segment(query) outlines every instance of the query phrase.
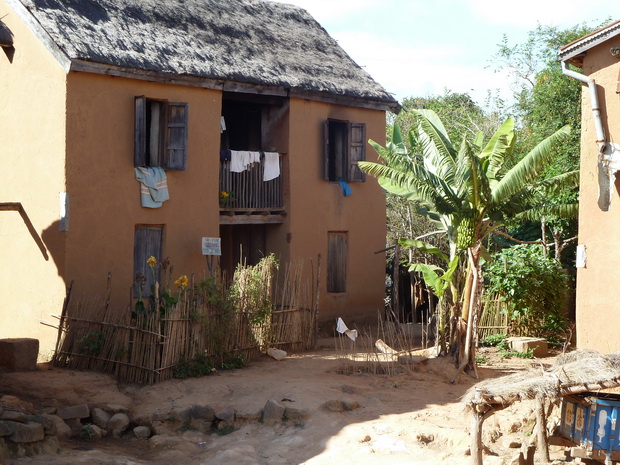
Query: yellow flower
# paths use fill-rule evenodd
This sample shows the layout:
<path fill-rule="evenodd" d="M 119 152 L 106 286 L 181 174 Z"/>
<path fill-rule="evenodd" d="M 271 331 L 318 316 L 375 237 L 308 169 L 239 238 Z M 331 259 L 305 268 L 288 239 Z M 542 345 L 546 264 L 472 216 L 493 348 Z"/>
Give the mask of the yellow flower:
<path fill-rule="evenodd" d="M 226 198 L 228 198 L 230 194 L 228 192 L 224 191 L 221 192 L 221 197 L 225 199 Z"/>
<path fill-rule="evenodd" d="M 175 282 L 175 284 L 178 288 L 183 289 L 187 287 L 189 282 L 188 279 L 189 278 L 185 275 L 181 275 Z"/>
<path fill-rule="evenodd" d="M 154 267 L 157 263 L 157 259 L 153 256 L 152 256 L 147 260 L 147 264 L 152 267 Z"/>

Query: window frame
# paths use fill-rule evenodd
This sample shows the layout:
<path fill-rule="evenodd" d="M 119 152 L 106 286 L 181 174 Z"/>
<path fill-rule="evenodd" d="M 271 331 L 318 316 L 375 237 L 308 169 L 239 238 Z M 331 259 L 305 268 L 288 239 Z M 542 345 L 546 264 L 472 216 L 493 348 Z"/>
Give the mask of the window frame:
<path fill-rule="evenodd" d="M 347 182 L 365 182 L 366 176 L 364 172 L 358 167 L 358 162 L 366 159 L 366 123 L 354 123 L 349 121 L 328 118 L 324 123 L 324 179 L 329 182 L 337 182 L 341 179 Z M 339 144 L 343 148 L 338 148 Z"/>
<path fill-rule="evenodd" d="M 147 98 L 143 95 L 135 97 L 134 150 L 134 167 L 144 166 L 160 167 L 166 170 L 183 171 L 187 168 L 188 115 L 188 103 L 182 102 L 169 102 L 168 100 Z M 153 123 L 153 116 L 156 112 L 158 107 L 158 122 Z M 153 135 L 153 129 L 157 129 L 156 141 L 150 140 Z M 150 149 L 153 145 L 157 145 L 157 153 L 153 154 Z"/>

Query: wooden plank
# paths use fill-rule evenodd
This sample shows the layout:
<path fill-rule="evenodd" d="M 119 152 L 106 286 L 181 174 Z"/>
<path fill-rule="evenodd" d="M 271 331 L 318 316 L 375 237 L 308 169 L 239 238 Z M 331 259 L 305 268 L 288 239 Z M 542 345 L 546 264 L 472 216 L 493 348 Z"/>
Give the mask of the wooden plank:
<path fill-rule="evenodd" d="M 134 132 L 134 167 L 147 166 L 146 147 L 147 142 L 146 137 L 147 132 L 146 125 L 147 118 L 146 117 L 146 96 L 137 96 L 135 99 L 135 109 Z"/>
<path fill-rule="evenodd" d="M 348 172 L 347 180 L 350 182 L 365 182 L 366 176 L 364 172 L 359 168 L 358 163 L 360 161 L 365 161 L 366 156 L 366 125 L 362 123 L 349 123 L 349 135 L 350 145 L 349 149 Z"/>

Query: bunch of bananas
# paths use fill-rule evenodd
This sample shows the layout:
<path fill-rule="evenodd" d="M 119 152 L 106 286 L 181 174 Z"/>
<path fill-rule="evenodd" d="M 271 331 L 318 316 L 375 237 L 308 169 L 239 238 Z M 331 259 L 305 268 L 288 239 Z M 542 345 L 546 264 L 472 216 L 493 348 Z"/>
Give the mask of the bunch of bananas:
<path fill-rule="evenodd" d="M 463 218 L 460 222 L 457 227 L 457 231 L 456 244 L 459 249 L 466 249 L 475 245 L 475 238 L 476 220 L 474 216 L 468 216 Z"/>

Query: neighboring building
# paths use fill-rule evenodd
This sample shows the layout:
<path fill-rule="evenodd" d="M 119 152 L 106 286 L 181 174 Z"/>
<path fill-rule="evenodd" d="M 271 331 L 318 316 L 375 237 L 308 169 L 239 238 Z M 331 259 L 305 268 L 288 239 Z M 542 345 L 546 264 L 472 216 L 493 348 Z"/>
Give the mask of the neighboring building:
<path fill-rule="evenodd" d="M 616 275 L 620 261 L 620 249 L 614 239 L 620 228 L 620 179 L 616 175 L 620 165 L 620 20 L 611 24 L 561 48 L 559 55 L 566 75 L 583 81 L 581 153 L 579 205 L 579 233 L 576 314 L 578 348 L 591 349 L 606 353 L 620 350 L 620 339 L 616 331 L 620 320 L 620 301 L 618 297 L 618 279 Z M 567 63 L 581 69 L 581 73 L 569 70 Z"/>
<path fill-rule="evenodd" d="M 366 179 L 355 163 L 362 158 L 375 159 L 367 140 L 385 141 L 386 111 L 399 111 L 398 102 L 356 64 L 305 10 L 289 5 L 253 0 L 0 0 L 0 135 L 3 170 L 0 175 L 0 202 L 21 204 L 22 216 L 14 211 L 0 211 L 1 294 L 0 337 L 38 337 L 44 352 L 52 348 L 57 331 L 39 323 L 60 313 L 67 285 L 73 280 L 73 296 L 105 295 L 108 272 L 111 272 L 111 304 L 128 306 L 135 274 L 146 269 L 147 257 L 170 258 L 176 274 L 206 274 L 208 262 L 202 254 L 201 237 L 222 237 L 222 267 L 229 272 L 242 258 L 251 263 L 273 251 L 283 263 L 305 260 L 307 275 L 321 254 L 320 319 L 376 320 L 376 311 L 383 308 L 385 256 L 373 253 L 385 247 L 385 198 L 375 179 Z M 159 176 L 164 168 L 170 198 L 157 208 L 141 207 L 141 184 L 136 180 L 135 167 L 151 167 L 148 174 Z M 246 156 L 256 156 L 252 169 L 231 173 Z M 263 168 L 275 177 L 265 182 Z"/>

